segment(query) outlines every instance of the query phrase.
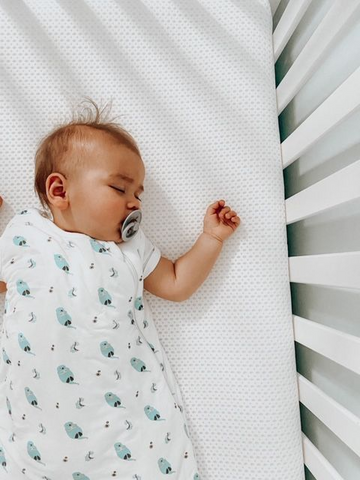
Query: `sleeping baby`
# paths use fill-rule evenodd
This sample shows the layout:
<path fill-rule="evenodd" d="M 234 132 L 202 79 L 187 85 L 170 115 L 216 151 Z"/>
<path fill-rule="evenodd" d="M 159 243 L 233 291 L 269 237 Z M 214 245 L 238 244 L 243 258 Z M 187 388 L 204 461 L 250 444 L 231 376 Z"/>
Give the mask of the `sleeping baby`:
<path fill-rule="evenodd" d="M 122 234 L 123 221 L 133 212 L 141 209 L 145 169 L 139 150 L 133 137 L 116 123 L 104 122 L 95 103 L 96 115 L 71 121 L 57 127 L 42 139 L 36 152 L 35 173 L 35 189 L 43 208 L 24 208 L 11 218 L 0 238 L 0 292 L 6 292 L 1 341 L 0 382 L 0 479 L 99 480 L 114 478 L 121 480 L 158 480 L 170 475 L 173 480 L 200 480 L 179 387 L 159 338 L 142 290 L 176 303 L 188 299 L 206 279 L 220 252 L 224 241 L 239 227 L 240 219 L 221 199 L 207 207 L 202 232 L 191 249 L 174 263 L 161 255 L 160 250 L 149 240 L 140 225 L 131 239 L 124 241 Z"/>

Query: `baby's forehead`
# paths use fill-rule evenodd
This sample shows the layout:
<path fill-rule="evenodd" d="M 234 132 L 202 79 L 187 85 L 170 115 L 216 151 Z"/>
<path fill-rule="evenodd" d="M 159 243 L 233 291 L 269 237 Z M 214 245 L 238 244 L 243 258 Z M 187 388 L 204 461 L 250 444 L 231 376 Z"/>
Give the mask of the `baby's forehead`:
<path fill-rule="evenodd" d="M 98 149 L 102 147 L 115 146 L 121 147 L 120 143 L 108 133 L 103 131 L 92 128 L 87 128 L 86 126 L 82 126 L 77 133 L 79 133 L 72 138 L 72 147 L 75 149 L 83 149 L 87 150 Z"/>
<path fill-rule="evenodd" d="M 103 152 L 110 153 L 115 152 L 119 155 L 125 160 L 130 160 L 134 156 L 141 158 L 139 154 L 133 151 L 127 144 L 112 136 L 108 132 L 99 131 L 94 133 L 95 132 L 86 133 L 82 138 L 78 139 L 77 143 L 74 148 L 79 148 L 88 152 L 98 153 Z"/>
<path fill-rule="evenodd" d="M 126 171 L 133 172 L 135 167 L 136 170 L 145 170 L 145 165 L 139 153 L 135 151 L 128 146 L 112 136 L 107 132 L 90 128 L 86 126 L 82 126 L 80 134 L 73 137 L 72 148 L 72 153 L 80 160 L 78 165 L 82 171 L 86 171 L 92 167 L 107 171 L 113 171 L 127 175 Z"/>
<path fill-rule="evenodd" d="M 105 167 L 112 164 L 125 164 L 131 161 L 131 153 L 127 147 L 114 140 L 110 140 L 104 137 L 97 138 L 87 137 L 75 140 L 72 145 L 72 153 L 83 160 L 82 167 L 86 168 L 92 165 L 96 166 L 100 165 Z"/>

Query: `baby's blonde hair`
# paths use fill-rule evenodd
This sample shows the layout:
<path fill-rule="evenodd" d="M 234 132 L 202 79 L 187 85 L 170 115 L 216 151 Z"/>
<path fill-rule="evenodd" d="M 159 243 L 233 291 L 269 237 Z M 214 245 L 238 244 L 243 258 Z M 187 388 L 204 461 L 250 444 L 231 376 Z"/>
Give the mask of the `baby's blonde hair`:
<path fill-rule="evenodd" d="M 95 102 L 88 97 L 84 97 L 88 99 L 81 103 L 89 102 L 95 108 L 94 112 L 91 107 L 85 107 L 89 113 L 87 117 L 78 112 L 73 112 L 71 121 L 57 125 L 47 134 L 40 141 L 35 156 L 35 166 L 34 189 L 35 193 L 37 194 L 44 209 L 50 209 L 50 204 L 46 194 L 46 181 L 48 176 L 54 172 L 58 172 L 67 177 L 78 168 L 84 166 L 86 161 L 81 154 L 73 156 L 70 161 L 69 154 L 74 144 L 78 144 L 89 139 L 94 130 L 101 131 L 110 135 L 115 142 L 125 146 L 137 154 L 141 157 L 140 151 L 133 137 L 121 126 L 117 123 L 113 122 L 114 118 L 108 121 L 107 117 L 101 118 L 106 106 L 101 112 Z"/>

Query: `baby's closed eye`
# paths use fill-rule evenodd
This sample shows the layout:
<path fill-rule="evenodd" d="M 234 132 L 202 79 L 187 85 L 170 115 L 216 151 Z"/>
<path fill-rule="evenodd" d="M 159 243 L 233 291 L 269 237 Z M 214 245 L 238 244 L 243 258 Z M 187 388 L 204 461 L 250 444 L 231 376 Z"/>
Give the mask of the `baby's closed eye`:
<path fill-rule="evenodd" d="M 118 192 L 125 193 L 125 191 L 116 187 L 112 186 L 110 187 L 112 188 L 118 191 Z M 136 198 L 141 201 L 142 201 L 141 198 L 137 197 Z"/>

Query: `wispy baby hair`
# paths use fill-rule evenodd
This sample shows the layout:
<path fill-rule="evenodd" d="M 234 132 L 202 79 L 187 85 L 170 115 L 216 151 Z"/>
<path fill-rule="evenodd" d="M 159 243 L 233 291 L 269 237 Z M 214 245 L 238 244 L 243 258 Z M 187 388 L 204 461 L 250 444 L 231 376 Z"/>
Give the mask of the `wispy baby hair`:
<path fill-rule="evenodd" d="M 99 130 L 108 134 L 118 143 L 125 146 L 137 154 L 141 157 L 140 151 L 134 138 L 118 123 L 114 122 L 116 116 L 109 121 L 108 116 L 112 103 L 110 105 L 109 111 L 104 115 L 107 105 L 101 111 L 95 102 L 88 97 L 83 97 L 87 99 L 80 103 L 80 105 L 88 103 L 91 105 L 83 107 L 83 111 L 72 111 L 72 117 L 70 121 L 58 124 L 40 140 L 35 156 L 35 166 L 34 189 L 35 193 L 37 194 L 44 209 L 51 208 L 46 193 L 46 181 L 48 176 L 54 172 L 58 172 L 62 174 L 67 178 L 79 168 L 86 166 L 86 159 L 79 146 L 85 143 L 90 139 L 95 130 Z"/>

